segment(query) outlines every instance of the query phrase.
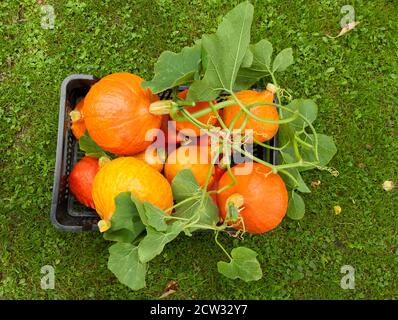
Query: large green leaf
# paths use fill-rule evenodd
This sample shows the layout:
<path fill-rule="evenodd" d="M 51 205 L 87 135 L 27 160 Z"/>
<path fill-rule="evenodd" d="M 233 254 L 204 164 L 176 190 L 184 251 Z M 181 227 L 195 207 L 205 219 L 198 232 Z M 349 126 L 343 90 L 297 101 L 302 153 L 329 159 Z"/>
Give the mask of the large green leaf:
<path fill-rule="evenodd" d="M 133 290 L 138 290 L 145 287 L 145 279 L 147 268 L 147 264 L 140 262 L 138 254 L 138 247 L 133 245 L 129 243 L 116 243 L 109 248 L 109 252 L 110 254 L 108 262 L 108 267 L 110 271 L 112 271 L 121 283 L 126 285 Z"/>
<path fill-rule="evenodd" d="M 84 151 L 86 155 L 91 157 L 98 158 L 109 155 L 98 145 L 96 143 L 90 136 L 87 130 L 86 130 L 84 134 L 79 140 L 79 148 L 83 151 Z"/>
<path fill-rule="evenodd" d="M 147 262 L 151 260 L 163 251 L 165 245 L 176 238 L 183 229 L 183 225 L 177 221 L 169 225 L 166 232 L 162 232 L 158 231 L 151 227 L 147 227 L 147 234 L 143 240 L 139 243 L 138 250 L 139 258 L 141 262 Z"/>
<path fill-rule="evenodd" d="M 138 211 L 135 205 L 132 201 L 130 192 L 123 192 L 118 195 L 115 199 L 116 210 L 115 211 L 111 218 L 111 228 L 102 234 L 106 240 L 126 242 L 131 242 L 137 238 L 145 229 L 145 227 L 141 221 L 139 216 Z"/>
<path fill-rule="evenodd" d="M 301 115 L 307 118 L 307 119 L 310 123 L 314 122 L 317 116 L 318 109 L 316 104 L 313 100 L 309 99 L 295 99 L 288 104 L 287 107 L 288 108 L 293 111 L 293 112 L 298 110 Z M 302 119 L 300 117 L 289 123 L 289 125 L 296 129 L 300 130 L 303 128 L 309 126 L 307 125 L 309 124 Z M 285 115 L 290 116 L 287 111 Z"/>
<path fill-rule="evenodd" d="M 143 205 L 147 219 L 147 224 L 155 229 L 155 230 L 160 231 L 166 231 L 168 226 L 165 220 L 166 213 L 160 209 L 148 202 L 145 202 Z"/>
<path fill-rule="evenodd" d="M 200 197 L 190 200 L 177 207 L 174 216 L 179 217 L 190 218 L 196 215 L 200 216 L 198 224 L 199 223 L 210 225 L 215 225 L 219 220 L 218 210 L 216 205 L 213 202 L 207 193 L 202 201 Z M 172 183 L 173 196 L 177 203 L 185 200 L 195 195 L 200 195 L 202 192 L 192 173 L 189 169 L 184 169 L 179 172 L 173 180 Z"/>
<path fill-rule="evenodd" d="M 318 140 L 318 144 L 319 166 L 326 166 L 334 156 L 336 154 L 337 150 L 336 146 L 332 137 L 322 134 L 317 134 Z M 317 161 L 315 155 L 312 149 L 302 148 L 301 152 L 303 160 L 311 162 Z M 303 140 L 311 145 L 315 145 L 314 135 L 310 134 Z M 307 170 L 312 168 L 306 168 L 301 171 Z"/>
<path fill-rule="evenodd" d="M 204 35 L 202 39 L 202 48 L 206 51 L 207 57 L 207 66 L 206 71 L 202 80 L 194 81 L 190 88 L 188 95 L 187 100 L 200 101 L 208 101 L 214 99 L 222 89 L 232 90 L 239 70 L 246 55 L 250 41 L 250 32 L 254 8 L 249 2 L 243 2 L 228 13 L 219 26 L 216 33 L 212 35 Z"/>
<path fill-rule="evenodd" d="M 295 220 L 299 220 L 303 218 L 305 213 L 305 205 L 304 201 L 300 195 L 293 191 L 289 194 L 289 200 L 288 205 L 287 216 L 292 219 Z"/>
<path fill-rule="evenodd" d="M 263 39 L 257 43 L 250 46 L 250 51 L 253 55 L 252 64 L 247 68 L 243 63 L 241 69 L 239 70 L 234 89 L 239 90 L 248 89 L 260 79 L 270 74 L 271 66 L 271 60 L 273 49 L 272 44 L 267 40 Z"/>
<path fill-rule="evenodd" d="M 247 282 L 250 281 L 256 281 L 262 278 L 262 272 L 261 267 L 257 259 L 257 253 L 249 248 L 243 247 L 237 247 L 239 248 L 234 248 L 231 252 L 232 259 L 229 263 L 221 261 L 217 263 L 218 271 L 225 276 L 231 279 L 235 279 L 239 278 Z"/>
<path fill-rule="evenodd" d="M 193 81 L 195 73 L 198 71 L 201 59 L 201 45 L 199 41 L 192 47 L 184 47 L 180 53 L 176 53 L 168 51 L 164 51 L 160 56 L 156 64 L 154 70 L 155 74 L 152 80 L 143 82 L 142 85 L 145 88 L 150 88 L 154 93 L 158 93 L 170 88 L 172 88 Z"/>

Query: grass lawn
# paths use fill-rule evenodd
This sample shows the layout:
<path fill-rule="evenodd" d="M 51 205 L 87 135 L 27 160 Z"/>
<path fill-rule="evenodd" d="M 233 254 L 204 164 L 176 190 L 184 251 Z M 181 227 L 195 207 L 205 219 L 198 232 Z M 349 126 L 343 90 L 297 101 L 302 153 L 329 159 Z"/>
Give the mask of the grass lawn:
<path fill-rule="evenodd" d="M 339 151 L 330 165 L 340 172 L 338 178 L 321 171 L 307 172 L 304 177 L 307 183 L 319 179 L 322 184 L 305 197 L 307 213 L 301 222 L 285 219 L 276 230 L 260 236 L 246 236 L 242 244 L 257 251 L 265 275 L 260 281 L 248 283 L 230 280 L 217 273 L 216 262 L 225 257 L 212 240 L 212 234 L 203 233 L 173 241 L 150 265 L 146 289 L 135 292 L 120 284 L 107 268 L 108 244 L 98 233 L 89 232 L 77 234 L 59 232 L 51 225 L 49 217 L 55 158 L 60 84 L 66 76 L 76 73 L 86 73 L 101 76 L 114 72 L 127 71 L 148 79 L 152 77 L 154 62 L 163 50 L 178 51 L 205 33 L 214 32 L 222 16 L 239 1 L 121 0 L 2 0 L 0 7 L 0 299 L 155 299 L 161 295 L 167 282 L 172 279 L 178 282 L 180 289 L 170 298 L 179 299 L 398 299 L 398 248 L 397 189 L 387 193 L 381 186 L 385 180 L 398 181 L 398 3 L 394 0 L 351 0 L 359 26 L 337 40 L 326 37 L 340 32 L 341 7 L 348 2 L 335 0 L 252 1 L 256 9 L 252 43 L 267 37 L 278 51 L 288 46 L 294 49 L 295 64 L 279 78 L 281 85 L 293 91 L 295 97 L 310 97 L 320 106 L 316 129 L 333 136 Z M 41 29 L 40 3 L 53 5 L 56 13 L 55 28 L 51 30 Z M 55 268 L 55 290 L 42 290 L 40 286 L 40 268 L 52 264 Z M 343 290 L 340 286 L 342 265 L 352 265 L 355 269 L 355 290 Z M 223 237 L 222 242 L 231 250 L 234 240 Z M 332 208 L 339 204 L 343 211 L 337 216 Z"/>

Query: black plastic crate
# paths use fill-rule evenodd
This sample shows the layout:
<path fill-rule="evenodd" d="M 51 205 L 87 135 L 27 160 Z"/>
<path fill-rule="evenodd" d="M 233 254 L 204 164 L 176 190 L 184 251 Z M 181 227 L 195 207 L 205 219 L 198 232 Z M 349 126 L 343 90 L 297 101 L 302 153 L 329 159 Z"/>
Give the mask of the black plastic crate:
<path fill-rule="evenodd" d="M 79 150 L 78 142 L 74 137 L 71 130 L 71 122 L 69 114 L 74 108 L 80 99 L 84 98 L 92 85 L 100 79 L 92 75 L 77 74 L 67 77 L 63 82 L 61 86 L 61 93 L 59 115 L 56 160 L 51 209 L 51 220 L 54 226 L 60 230 L 77 232 L 89 230 L 98 230 L 97 225 L 99 218 L 95 211 L 80 204 L 69 191 L 68 177 L 76 162 L 84 156 L 84 153 Z M 277 153 L 272 150 L 257 146 L 255 150 L 255 155 L 273 164 L 277 164 Z M 171 95 L 171 91 L 167 90 L 159 95 L 161 99 L 169 99 Z M 277 135 L 268 143 L 272 146 L 277 146 Z"/>

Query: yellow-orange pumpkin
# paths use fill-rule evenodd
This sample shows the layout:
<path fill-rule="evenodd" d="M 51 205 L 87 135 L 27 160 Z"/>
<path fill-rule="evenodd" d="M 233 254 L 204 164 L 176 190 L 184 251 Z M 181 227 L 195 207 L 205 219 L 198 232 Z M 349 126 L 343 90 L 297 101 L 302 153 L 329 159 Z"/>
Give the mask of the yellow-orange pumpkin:
<path fill-rule="evenodd" d="M 122 192 L 130 192 L 142 202 L 148 201 L 163 210 L 170 208 L 173 204 L 172 190 L 170 185 L 166 179 L 159 172 L 143 161 L 132 157 L 120 157 L 109 162 L 103 165 L 95 177 L 94 181 L 92 194 L 96 210 L 100 217 L 105 221 L 109 221 L 115 210 L 115 197 Z"/>

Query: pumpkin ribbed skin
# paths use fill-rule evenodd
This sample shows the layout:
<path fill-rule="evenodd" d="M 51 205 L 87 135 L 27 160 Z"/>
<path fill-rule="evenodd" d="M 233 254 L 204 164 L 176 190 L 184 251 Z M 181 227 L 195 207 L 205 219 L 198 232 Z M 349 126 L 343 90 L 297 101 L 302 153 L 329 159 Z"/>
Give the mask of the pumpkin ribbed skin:
<path fill-rule="evenodd" d="M 80 139 L 84 134 L 86 129 L 83 112 L 84 103 L 84 99 L 82 99 L 76 106 L 74 110 L 75 111 L 79 112 L 80 116 L 81 117 L 77 120 L 73 120 L 72 118 L 72 123 L 71 128 L 72 132 L 76 139 Z"/>
<path fill-rule="evenodd" d="M 195 125 L 188 120 L 186 121 L 177 121 L 176 126 L 177 130 L 182 134 L 188 136 L 201 136 L 200 128 Z M 214 112 L 210 112 L 196 119 L 203 123 L 208 124 L 215 125 L 217 121 L 216 115 L 212 113 Z M 184 108 L 189 112 L 194 113 L 210 106 L 209 102 L 197 102 L 195 106 L 190 106 Z M 188 91 L 187 89 L 178 94 L 179 97 L 183 99 L 187 99 L 186 98 Z"/>
<path fill-rule="evenodd" d="M 271 169 L 264 165 L 257 163 L 252 163 L 253 169 L 249 174 L 243 175 L 237 175 L 237 171 L 250 164 L 243 163 L 233 167 L 232 169 L 237 181 L 236 185 L 229 188 L 217 195 L 217 200 L 221 216 L 224 220 L 227 213 L 225 207 L 227 200 L 231 195 L 236 194 L 243 196 L 244 201 L 240 215 L 243 219 L 246 231 L 250 233 L 257 234 L 263 233 L 274 229 L 282 220 L 286 213 L 288 206 L 288 193 L 283 179 L 277 174 L 270 173 Z M 226 171 L 219 182 L 219 189 L 232 183 L 232 180 Z M 234 225 L 234 228 L 242 229 L 242 225 Z"/>
<path fill-rule="evenodd" d="M 114 73 L 103 78 L 92 87 L 86 96 L 83 110 L 87 129 L 92 139 L 105 150 L 118 155 L 132 155 L 142 151 L 151 144 L 151 141 L 145 141 L 146 132 L 151 129 L 159 129 L 162 117 L 149 113 L 149 105 L 153 102 L 158 100 L 158 96 L 152 94 L 149 89 L 144 89 L 140 86 L 143 79 L 138 76 L 127 73 Z"/>
<path fill-rule="evenodd" d="M 144 162 L 133 157 L 121 157 L 111 161 L 103 166 L 95 177 L 92 194 L 97 212 L 103 220 L 109 220 L 116 209 L 114 200 L 116 196 L 123 192 L 129 191 L 141 201 L 143 202 L 147 201 L 163 210 L 170 208 L 173 204 L 172 191 L 170 184 L 160 173 Z"/>
<path fill-rule="evenodd" d="M 245 129 L 253 129 L 253 136 L 261 142 L 268 141 L 277 133 L 279 126 L 278 124 L 270 124 L 259 121 L 249 117 Z M 245 106 L 255 103 L 262 102 L 273 102 L 274 97 L 273 93 L 267 90 L 262 92 L 258 92 L 253 90 L 243 90 L 235 94 L 237 97 Z M 260 105 L 250 108 L 250 111 L 257 116 L 265 119 L 274 120 L 279 120 L 279 116 L 276 107 L 265 105 Z M 229 106 L 223 109 L 223 119 L 228 128 L 235 117 L 241 109 L 239 105 L 235 104 L 236 105 Z M 244 114 L 242 114 L 235 124 L 234 129 L 240 128 L 244 120 Z"/>
<path fill-rule="evenodd" d="M 79 202 L 83 204 L 88 207 L 95 208 L 92 196 L 92 191 L 94 179 L 99 170 L 98 159 L 86 156 L 76 163 L 71 172 L 69 176 L 69 188 L 71 192 Z"/>
<path fill-rule="evenodd" d="M 209 168 L 210 170 L 211 158 L 210 151 L 208 147 L 201 147 L 194 145 L 189 145 L 185 146 L 182 146 L 173 151 L 168 157 L 165 166 L 165 175 L 170 184 L 178 172 L 184 169 L 190 169 L 192 172 L 197 182 L 200 186 L 204 186 L 206 179 Z M 211 186 L 214 180 L 215 170 L 213 166 L 212 174 L 210 178 L 208 186 Z"/>

